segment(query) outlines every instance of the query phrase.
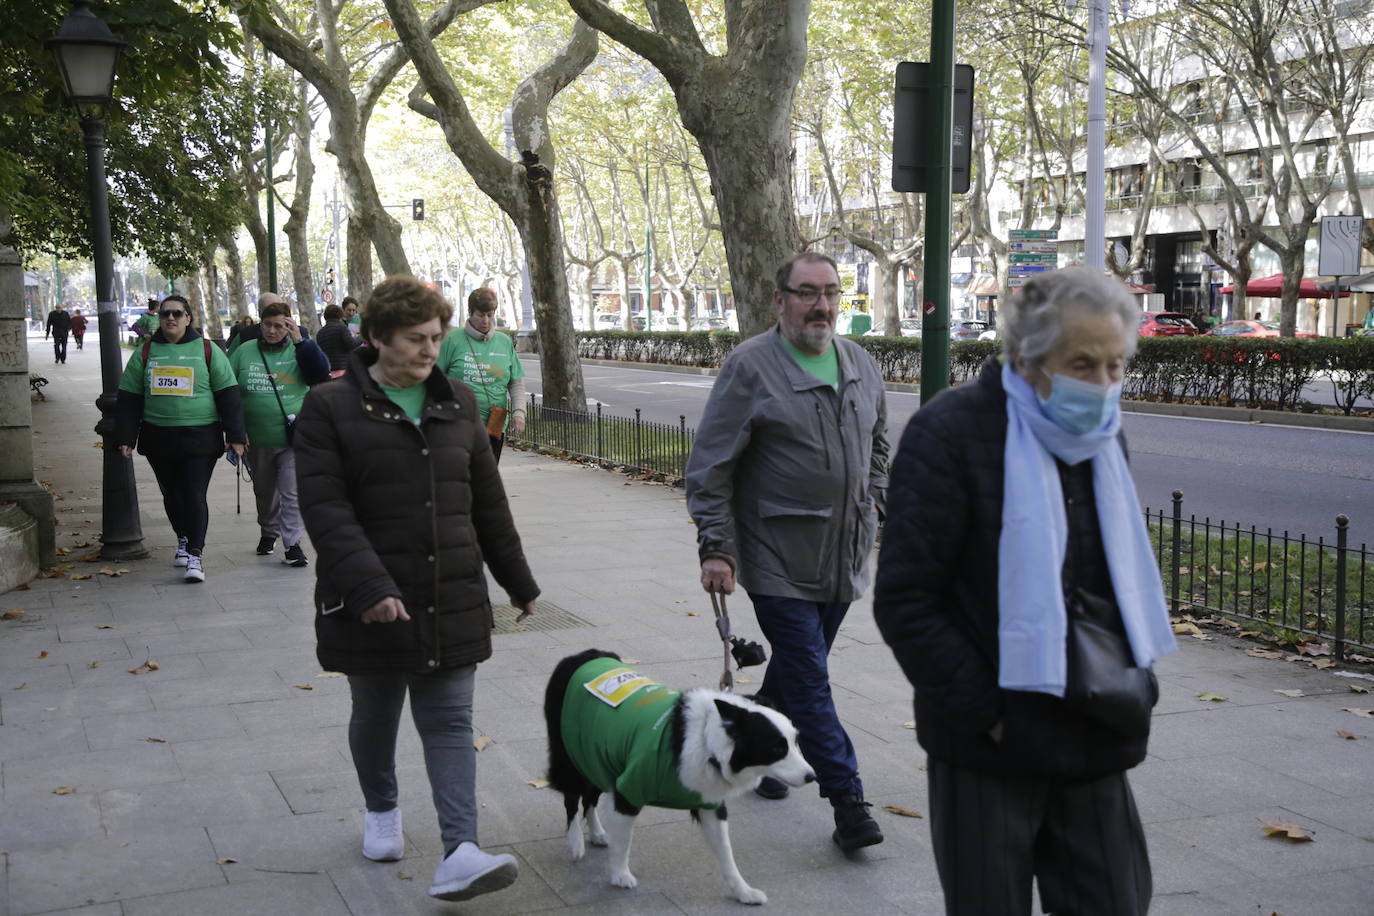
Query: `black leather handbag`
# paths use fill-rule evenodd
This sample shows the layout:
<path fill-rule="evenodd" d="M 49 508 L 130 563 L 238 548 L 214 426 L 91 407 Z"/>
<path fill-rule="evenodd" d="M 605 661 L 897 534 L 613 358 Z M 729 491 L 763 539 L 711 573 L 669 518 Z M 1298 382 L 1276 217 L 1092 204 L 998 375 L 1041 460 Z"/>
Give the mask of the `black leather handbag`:
<path fill-rule="evenodd" d="M 1074 586 L 1065 596 L 1068 622 L 1066 702 L 1089 718 L 1129 738 L 1148 737 L 1152 708 L 1158 697 L 1157 682 L 1151 669 L 1136 667 L 1127 638 L 1100 622 L 1120 613 L 1111 603 Z"/>

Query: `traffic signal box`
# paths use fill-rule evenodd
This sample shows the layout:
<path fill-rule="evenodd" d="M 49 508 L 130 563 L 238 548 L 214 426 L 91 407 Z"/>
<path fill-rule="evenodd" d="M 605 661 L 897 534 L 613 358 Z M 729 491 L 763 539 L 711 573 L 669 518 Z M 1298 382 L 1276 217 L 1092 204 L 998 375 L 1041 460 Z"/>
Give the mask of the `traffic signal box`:
<path fill-rule="evenodd" d="M 423 221 L 425 218 L 425 204 L 424 199 L 416 198 L 412 200 L 412 219 L 415 221 Z"/>
<path fill-rule="evenodd" d="M 897 64 L 895 85 L 892 186 L 894 191 L 929 193 L 929 175 L 942 159 L 934 141 L 936 133 L 928 127 L 937 109 L 931 97 L 931 64 L 919 62 L 901 62 Z M 954 68 L 951 182 L 951 193 L 967 193 L 971 182 L 971 153 L 973 110 L 974 70 L 970 65 L 956 64 Z"/>

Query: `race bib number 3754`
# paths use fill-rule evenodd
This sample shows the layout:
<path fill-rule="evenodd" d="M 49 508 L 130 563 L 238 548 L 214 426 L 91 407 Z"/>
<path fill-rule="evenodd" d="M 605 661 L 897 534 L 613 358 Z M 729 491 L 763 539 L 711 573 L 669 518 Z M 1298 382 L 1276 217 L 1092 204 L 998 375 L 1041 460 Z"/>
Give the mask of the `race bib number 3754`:
<path fill-rule="evenodd" d="M 157 396 L 171 396 L 192 397 L 194 392 L 194 370 L 190 367 L 164 366 L 151 369 L 151 381 L 150 394 Z"/>

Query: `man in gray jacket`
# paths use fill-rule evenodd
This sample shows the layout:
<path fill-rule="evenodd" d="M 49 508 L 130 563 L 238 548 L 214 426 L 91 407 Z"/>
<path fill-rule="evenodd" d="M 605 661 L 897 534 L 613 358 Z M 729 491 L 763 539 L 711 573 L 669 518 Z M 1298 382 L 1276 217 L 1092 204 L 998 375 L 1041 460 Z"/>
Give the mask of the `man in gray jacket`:
<path fill-rule="evenodd" d="M 816 253 L 802 253 L 781 266 L 774 295 L 778 326 L 739 345 L 724 363 L 705 410 L 686 472 L 687 505 L 697 529 L 703 588 L 731 594 L 737 581 L 747 590 L 773 654 L 758 697 L 788 715 L 798 728 L 800 748 L 817 774 L 820 793 L 834 806 L 834 840 L 845 852 L 882 842 L 882 832 L 867 810 L 854 749 L 836 713 L 829 682 L 827 656 L 849 605 L 869 584 L 868 559 L 886 492 L 888 450 L 883 380 L 875 362 L 857 343 L 833 336 L 841 292 L 834 260 Z M 768 779 L 757 790 L 767 798 L 783 798 L 787 786 Z"/>

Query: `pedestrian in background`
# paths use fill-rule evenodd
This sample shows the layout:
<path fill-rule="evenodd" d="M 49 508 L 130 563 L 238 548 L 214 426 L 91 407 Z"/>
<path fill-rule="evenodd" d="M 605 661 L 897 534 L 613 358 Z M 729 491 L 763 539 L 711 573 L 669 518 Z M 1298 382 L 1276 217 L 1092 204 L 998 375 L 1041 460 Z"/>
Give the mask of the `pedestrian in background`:
<path fill-rule="evenodd" d="M 773 654 L 758 696 L 787 715 L 798 728 L 800 749 L 816 773 L 821 796 L 830 800 L 836 826 L 831 838 L 846 852 L 882 842 L 882 831 L 868 812 L 854 748 L 837 714 L 829 681 L 828 655 L 851 602 L 861 595 L 868 582 L 868 561 L 887 487 L 884 386 L 878 366 L 861 346 L 833 334 L 841 292 L 835 261 L 823 255 L 803 252 L 779 269 L 774 300 L 778 326 L 741 343 L 728 357 L 711 392 L 686 470 L 686 503 L 697 528 L 703 588 L 730 595 L 737 581 L 747 590 Z M 767 777 L 756 791 L 768 799 L 786 796 L 787 785 Z"/>
<path fill-rule="evenodd" d="M 67 355 L 68 339 L 72 327 L 71 314 L 66 311 L 64 304 L 59 302 L 47 317 L 45 328 L 45 340 L 50 336 L 53 342 L 55 358 L 55 364 L 65 364 Z"/>
<path fill-rule="evenodd" d="M 977 380 L 943 392 L 914 416 L 902 438 L 893 467 L 874 604 L 878 627 L 915 689 L 916 734 L 925 752 L 934 853 L 949 916 L 1030 916 L 1033 877 L 1046 913 L 1144 916 L 1152 895 L 1151 871 L 1144 836 L 1125 771 L 1145 758 L 1151 708 L 1159 695 L 1150 664 L 1175 647 L 1159 574 L 1121 443 L 1119 397 L 1125 365 L 1136 347 L 1139 310 L 1122 283 L 1079 266 L 1029 279 L 1004 317 L 1002 360 L 988 359 Z"/>
<path fill-rule="evenodd" d="M 80 309 L 76 309 L 72 315 L 71 320 L 71 331 L 78 350 L 82 350 L 84 338 L 87 328 L 88 321 L 82 313 Z"/>
<path fill-rule="evenodd" d="M 127 458 L 135 448 L 147 458 L 159 484 L 166 513 L 178 540 L 173 565 L 184 568 L 187 582 L 204 582 L 203 552 L 209 523 L 207 489 L 215 466 L 227 447 L 242 457 L 246 446 L 242 407 L 236 378 L 225 354 L 192 326 L 188 301 L 178 294 L 164 298 L 159 307 L 159 329 L 132 354 L 125 368 L 117 392 L 114 444 Z"/>
<path fill-rule="evenodd" d="M 355 336 L 344 321 L 342 307 L 332 304 L 325 307 L 323 315 L 325 322 L 316 335 L 316 340 L 320 348 L 329 360 L 331 372 L 338 375 L 346 368 L 349 355 L 362 344 L 362 340 Z"/>
<path fill-rule="evenodd" d="M 460 380 L 470 388 L 476 396 L 482 422 L 486 426 L 494 456 L 499 461 L 508 421 L 510 432 L 517 436 L 523 434 L 526 414 L 524 380 L 525 372 L 516 353 L 510 335 L 495 329 L 496 293 L 489 288 L 483 287 L 472 291 L 468 298 L 468 318 L 464 326 L 450 331 L 443 341 L 437 364 L 446 376 Z"/>
<path fill-rule="evenodd" d="M 344 297 L 340 304 L 343 313 L 342 317 L 344 322 L 355 336 L 361 336 L 360 327 L 361 318 L 359 301 L 354 297 L 350 295 Z"/>
<path fill-rule="evenodd" d="M 138 342 L 149 340 L 157 331 L 160 325 L 159 310 L 159 300 L 152 298 L 147 298 L 145 312 L 134 322 L 133 331 Z"/>
<path fill-rule="evenodd" d="M 249 447 L 248 451 L 260 536 L 256 551 L 259 556 L 272 555 L 279 537 L 284 547 L 283 563 L 297 568 L 309 565 L 301 543 L 304 530 L 298 503 L 293 427 L 310 386 L 329 379 L 328 360 L 315 342 L 304 339 L 287 303 L 275 302 L 263 306 L 260 319 L 261 337 L 240 345 L 229 358 L 240 388 Z"/>
<path fill-rule="evenodd" d="M 246 328 L 252 327 L 255 323 L 250 315 L 244 315 L 235 322 L 231 328 L 227 340 L 226 345 L 229 349 L 235 347 L 237 340 Z"/>
<path fill-rule="evenodd" d="M 400 859 L 405 848 L 394 756 L 399 718 L 407 695 L 421 741 L 443 843 L 443 857 L 428 893 L 443 900 L 461 900 L 507 886 L 517 878 L 517 861 L 509 854 L 490 855 L 477 845 L 476 754 L 473 744 L 472 705 L 476 665 L 490 656 L 492 619 L 483 561 L 525 617 L 534 611 L 538 588 L 528 568 L 473 392 L 447 378 L 434 366 L 453 308 L 439 293 L 412 277 L 392 275 L 373 290 L 363 314 L 362 331 L 371 346 L 354 351 L 343 378 L 313 389 L 306 397 L 296 431 L 297 468 L 303 518 L 317 552 L 316 627 L 320 665 L 348 675 L 352 701 L 348 740 L 365 802 L 363 855 L 378 862 Z"/>

